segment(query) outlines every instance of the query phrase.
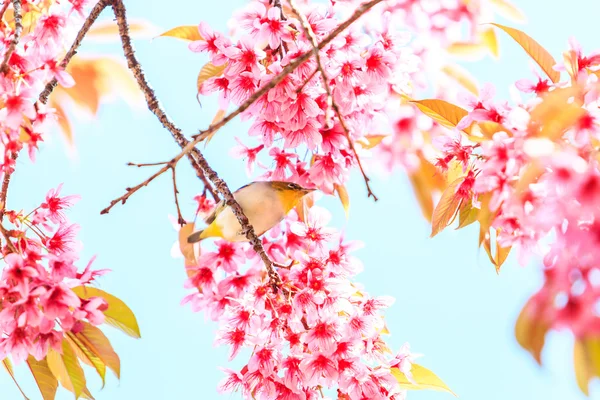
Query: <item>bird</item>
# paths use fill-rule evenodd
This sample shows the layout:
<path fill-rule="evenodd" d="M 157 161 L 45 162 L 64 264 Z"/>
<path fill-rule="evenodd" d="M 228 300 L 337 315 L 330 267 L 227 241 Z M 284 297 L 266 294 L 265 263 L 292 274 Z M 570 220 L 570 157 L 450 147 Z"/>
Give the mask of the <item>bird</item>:
<path fill-rule="evenodd" d="M 295 183 L 280 181 L 255 181 L 241 187 L 233 193 L 234 199 L 238 202 L 258 236 L 260 236 L 284 219 L 291 209 L 295 207 L 304 196 L 315 190 L 305 188 Z M 217 237 L 233 242 L 248 241 L 237 218 L 230 206 L 226 205 L 225 200 L 221 200 L 215 207 L 211 214 L 206 217 L 205 222 L 209 225 L 202 230 L 192 233 L 187 239 L 187 243 L 197 243 L 206 238 Z"/>

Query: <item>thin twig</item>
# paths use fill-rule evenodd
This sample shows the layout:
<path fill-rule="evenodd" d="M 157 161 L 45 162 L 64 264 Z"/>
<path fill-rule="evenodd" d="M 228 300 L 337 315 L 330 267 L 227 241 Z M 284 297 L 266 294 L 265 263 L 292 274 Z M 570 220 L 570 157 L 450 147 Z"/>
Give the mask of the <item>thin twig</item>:
<path fill-rule="evenodd" d="M 179 192 L 177 187 L 176 178 L 176 173 L 174 165 L 171 169 L 172 169 L 172 177 L 174 194 L 174 198 L 177 212 L 178 216 L 178 223 L 182 226 L 186 224 L 186 222 L 182 215 L 178 199 L 178 194 Z"/>
<path fill-rule="evenodd" d="M 8 63 L 10 58 L 16 49 L 17 45 L 18 45 L 23 28 L 22 22 L 21 7 L 21 0 L 13 0 L 14 17 L 15 29 L 13 37 L 7 50 L 4 55 L 3 61 L 0 65 L 0 73 L 5 74 L 8 69 Z M 6 4 L 8 4 L 8 0 L 6 0 Z"/>
<path fill-rule="evenodd" d="M 3 220 L 6 209 L 6 205 L 8 189 L 11 177 L 14 172 L 14 168 L 13 171 L 5 172 L 2 185 L 0 192 L 0 205 L 2 208 L 0 211 L 0 222 L 4 221 Z M 14 162 L 18 157 L 18 153 L 14 152 L 11 157 Z"/>
<path fill-rule="evenodd" d="M 323 66 L 321 60 L 317 38 L 312 29 L 309 22 L 304 14 L 299 11 L 295 4 L 295 0 L 287 0 L 293 13 L 300 19 L 302 30 L 306 37 L 310 40 L 317 65 L 317 69 L 320 73 L 327 96 L 327 108 L 325 111 L 326 122 L 328 117 L 329 107 L 333 108 L 344 131 L 350 148 L 356 160 L 364 180 L 368 193 L 368 197 L 372 197 L 375 201 L 379 200 L 373 192 L 369 183 L 370 179 L 366 174 L 363 168 L 362 163 L 355 147 L 346 123 L 337 103 L 334 101 L 331 88 L 329 84 L 329 79 Z"/>
<path fill-rule="evenodd" d="M 135 163 L 129 162 L 125 165 L 130 166 L 134 166 L 139 168 L 142 167 L 155 166 L 168 164 L 170 162 L 166 161 L 168 162 L 164 162 L 146 163 Z"/>
<path fill-rule="evenodd" d="M 5 13 L 8 8 L 8 7 L 11 2 L 10 0 L 5 0 L 3 3 L 2 7 L 0 10 L 0 19 L 1 21 Z"/>

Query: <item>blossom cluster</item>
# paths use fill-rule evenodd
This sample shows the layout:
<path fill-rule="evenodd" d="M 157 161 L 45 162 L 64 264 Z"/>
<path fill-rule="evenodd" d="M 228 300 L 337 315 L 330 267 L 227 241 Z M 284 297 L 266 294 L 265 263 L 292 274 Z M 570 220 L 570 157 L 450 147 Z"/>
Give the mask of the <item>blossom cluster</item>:
<path fill-rule="evenodd" d="M 339 399 L 404 399 L 404 394 L 391 372 L 391 368 L 398 368 L 410 379 L 411 364 L 415 357 L 405 344 L 394 358 L 384 340 L 386 329 L 382 314 L 394 301 L 391 297 L 371 297 L 352 279 L 362 268 L 360 261 L 351 254 L 360 244 L 346 241 L 340 233 L 327 225 L 331 215 L 324 208 L 312 206 L 304 223 L 293 213 L 283 222 L 268 232 L 263 239 L 263 246 L 272 260 L 290 268 L 278 268 L 282 282 L 276 293 L 272 289 L 262 261 L 248 244 L 217 240 L 214 252 L 203 249 L 196 265 L 187 266 L 189 278 L 185 285 L 194 291 L 183 300 L 195 311 L 201 310 L 219 325 L 216 342 L 230 347 L 230 360 L 245 350 L 251 349 L 248 362 L 238 370 L 224 369 L 226 376 L 218 388 L 223 392 L 240 391 L 245 398 L 268 399 L 320 399 L 322 390 L 335 389 Z"/>
<path fill-rule="evenodd" d="M 384 107 L 391 94 L 400 92 L 408 86 L 409 73 L 417 69 L 418 59 L 405 46 L 407 37 L 390 24 L 367 30 L 360 19 L 320 50 L 321 65 L 332 95 L 330 99 L 315 59 L 309 59 L 292 72 L 245 111 L 242 117 L 253 121 L 248 133 L 257 139 L 256 145 L 246 145 L 245 138 L 235 151 L 237 155 L 246 157 L 250 172 L 256 164 L 268 170 L 260 177 L 265 179 L 293 181 L 307 187 L 315 187 L 330 195 L 337 185 L 342 185 L 347 181 L 350 169 L 358 162 L 349 141 L 359 142 L 385 125 Z M 214 31 L 204 22 L 199 25 L 199 31 L 203 39 L 190 43 L 191 51 L 207 53 L 213 66 L 218 67 L 219 73 L 202 82 L 199 91 L 204 95 L 218 92 L 220 108 L 225 109 L 229 103 L 239 106 L 296 58 L 312 49 L 311 41 L 304 34 L 301 22 L 287 7 L 280 8 L 265 1 L 254 0 L 236 15 L 234 24 L 242 30 L 241 39 L 233 41 L 221 33 Z M 304 2 L 298 5 L 319 43 L 343 21 L 342 17 L 355 9 L 342 1 L 329 6 Z M 340 112 L 341 121 L 330 102 L 335 102 Z M 371 13 L 384 11 L 378 4 Z M 267 167 L 258 161 L 262 157 Z"/>
<path fill-rule="evenodd" d="M 30 355 L 39 360 L 43 359 L 51 347 L 62 353 L 61 344 L 65 332 L 78 333 L 84 328 L 84 323 L 98 325 L 104 322 L 105 300 L 98 297 L 80 298 L 72 289 L 89 283 L 107 270 L 95 271 L 91 269 L 92 259 L 81 272 L 76 266 L 78 260 L 76 236 L 78 225 L 69 223 L 63 212 L 74 203 L 78 196 L 60 196 L 61 186 L 49 191 L 44 201 L 29 213 L 8 209 L 2 204 L 0 222 L 13 224 L 12 230 L 3 226 L 2 257 L 4 264 L 0 281 L 0 359 L 10 356 L 18 364 Z M 75 23 L 83 13 L 84 2 L 79 0 L 58 3 L 42 0 L 21 2 L 22 30 L 17 46 L 11 46 L 16 34 L 14 10 L 5 2 L 0 16 L 6 21 L 0 29 L 0 60 L 6 58 L 5 68 L 0 73 L 0 144 L 3 155 L 0 167 L 3 176 L 12 174 L 18 153 L 26 146 L 32 161 L 45 132 L 49 129 L 47 122 L 54 117 L 52 109 L 48 109 L 38 99 L 46 84 L 54 78 L 64 87 L 73 86 L 74 80 L 59 65 L 69 34 L 69 27 Z M 6 187 L 3 187 L 2 199 L 6 200 Z"/>
<path fill-rule="evenodd" d="M 454 194 L 480 208 L 489 208 L 492 217 L 491 226 L 497 233 L 497 243 L 502 248 L 518 248 L 520 263 L 525 263 L 531 255 L 543 257 L 545 285 L 532 297 L 527 310 L 531 317 L 552 329 L 569 329 L 578 339 L 600 333 L 598 305 L 600 298 L 600 254 L 598 250 L 600 226 L 600 174 L 598 151 L 600 136 L 599 82 L 597 72 L 600 68 L 600 52 L 585 54 L 573 39 L 568 54 L 569 65 L 556 64 L 555 69 L 569 72 L 571 80 L 554 83 L 537 75 L 535 80 L 519 80 L 513 89 L 514 104 L 495 102 L 493 88 L 488 85 L 480 98 L 465 99 L 469 112 L 456 127 L 465 130 L 477 123 L 494 127 L 486 138 L 470 136 L 473 142 L 458 135 L 439 142 L 441 154 L 436 165 L 442 170 L 447 170 L 450 163 L 458 163 L 466 171 Z M 528 98 L 522 99 L 522 94 L 528 94 Z"/>

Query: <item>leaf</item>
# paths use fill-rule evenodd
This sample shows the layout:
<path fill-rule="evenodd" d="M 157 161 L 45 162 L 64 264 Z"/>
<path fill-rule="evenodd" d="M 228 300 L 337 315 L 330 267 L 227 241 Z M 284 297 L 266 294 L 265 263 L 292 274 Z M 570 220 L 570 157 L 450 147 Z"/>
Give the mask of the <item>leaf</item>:
<path fill-rule="evenodd" d="M 106 370 L 106 366 L 102 360 L 77 337 L 71 332 L 67 332 L 66 336 L 76 355 L 80 360 L 92 367 L 96 370 L 102 381 L 102 388 L 105 384 Z"/>
<path fill-rule="evenodd" d="M 69 144 L 73 144 L 73 133 L 71 125 L 68 117 L 65 111 L 60 103 L 53 97 L 50 100 L 50 107 L 55 109 L 55 113 L 57 118 L 57 122 L 63 133 L 66 139 Z"/>
<path fill-rule="evenodd" d="M 86 379 L 82 368 L 71 346 L 67 340 L 62 340 L 62 355 L 51 347 L 47 354 L 47 358 L 48 366 L 52 373 L 58 380 L 64 388 L 74 393 L 77 400 L 80 397 L 86 387 Z"/>
<path fill-rule="evenodd" d="M 479 96 L 478 84 L 470 74 L 463 68 L 458 65 L 454 64 L 452 65 L 447 65 L 442 68 L 442 72 L 447 75 L 476 96 Z"/>
<path fill-rule="evenodd" d="M 491 4 L 495 10 L 500 16 L 518 23 L 522 23 L 526 22 L 526 18 L 522 11 L 512 4 L 505 0 L 490 0 Z"/>
<path fill-rule="evenodd" d="M 459 224 L 457 230 L 465 227 L 477 221 L 477 218 L 480 210 L 472 206 L 471 200 L 470 202 L 461 207 L 459 213 Z"/>
<path fill-rule="evenodd" d="M 451 55 L 456 56 L 464 60 L 473 61 L 479 60 L 485 56 L 487 52 L 486 46 L 480 43 L 462 42 L 455 42 L 446 48 L 446 51 Z"/>
<path fill-rule="evenodd" d="M 462 201 L 456 194 L 457 189 L 464 180 L 465 179 L 461 177 L 450 184 L 444 191 L 439 201 L 434 210 L 432 220 L 432 230 L 431 237 L 433 237 L 447 227 L 455 218 Z"/>
<path fill-rule="evenodd" d="M 573 49 L 563 53 L 564 66 L 567 72 L 571 79 L 572 84 L 576 84 L 579 71 L 579 61 L 576 53 Z"/>
<path fill-rule="evenodd" d="M 558 139 L 569 129 L 575 125 L 586 112 L 581 106 L 580 99 L 582 89 L 576 86 L 557 89 L 544 96 L 542 102 L 535 107 L 530 113 L 529 132 L 533 135 L 543 138 L 547 138 L 554 141 Z"/>
<path fill-rule="evenodd" d="M 181 227 L 179 231 L 179 246 L 180 250 L 184 257 L 186 267 L 190 267 L 197 266 L 197 262 L 194 248 L 194 244 L 188 243 L 187 238 L 193 233 L 195 228 L 195 224 L 193 223 L 188 223 Z"/>
<path fill-rule="evenodd" d="M 518 317 L 515 326 L 515 336 L 518 343 L 531 354 L 538 364 L 541 365 L 541 353 L 544 346 L 545 336 L 549 328 L 548 324 L 543 321 L 539 316 L 542 315 L 541 310 L 534 309 L 532 300 L 530 299 L 523 308 Z"/>
<path fill-rule="evenodd" d="M 390 135 L 367 135 L 369 136 L 365 136 L 361 139 L 365 139 L 357 142 L 363 147 L 363 148 L 367 150 L 375 147 L 381 143 L 383 139 L 389 136 Z"/>
<path fill-rule="evenodd" d="M 468 113 L 468 111 L 460 107 L 443 100 L 435 99 L 427 99 L 423 100 L 414 100 L 410 102 L 415 104 L 419 110 L 443 126 L 452 129 L 456 128 L 456 126 Z M 470 129 L 468 128 L 464 130 L 468 134 Z"/>
<path fill-rule="evenodd" d="M 118 27 L 114 20 L 96 21 L 86 35 L 86 38 L 91 38 L 95 40 L 106 41 L 119 40 L 119 32 Z M 129 31 L 131 38 L 149 38 L 155 36 L 157 31 L 157 28 L 147 21 L 143 20 L 136 21 L 132 20 L 128 21 Z"/>
<path fill-rule="evenodd" d="M 223 72 L 227 66 L 227 63 L 219 66 L 216 66 L 209 62 L 202 67 L 197 78 L 197 90 L 200 91 L 203 83 L 210 78 L 220 76 Z"/>
<path fill-rule="evenodd" d="M 581 391 L 587 396 L 589 395 L 589 389 L 588 385 L 590 380 L 594 377 L 590 367 L 590 363 L 587 356 L 585 346 L 583 342 L 576 339 L 574 347 L 574 369 L 577 383 Z"/>
<path fill-rule="evenodd" d="M 79 286 L 72 289 L 74 293 L 84 300 L 91 297 L 101 297 L 108 303 L 108 307 L 104 312 L 106 323 L 115 327 L 130 336 L 136 338 L 140 338 L 141 337 L 137 321 L 135 316 L 131 310 L 123 301 L 112 295 L 96 288 L 85 286 Z"/>
<path fill-rule="evenodd" d="M 480 33 L 480 39 L 482 43 L 490 52 L 496 59 L 499 57 L 499 50 L 497 38 L 495 32 L 493 28 L 489 28 Z"/>
<path fill-rule="evenodd" d="M 454 159 L 448 164 L 448 169 L 446 173 L 446 184 L 450 184 L 459 178 L 466 176 L 468 171 L 464 171 L 462 162 Z"/>
<path fill-rule="evenodd" d="M 303 196 L 299 203 L 296 205 L 295 209 L 298 215 L 299 220 L 302 222 L 306 222 L 306 216 L 308 211 L 314 204 L 314 200 L 313 196 L 308 195 L 310 196 Z"/>
<path fill-rule="evenodd" d="M 109 340 L 100 329 L 86 322 L 83 322 L 83 330 L 74 335 L 109 368 L 114 372 L 116 376 L 120 379 L 120 358 L 114 350 Z"/>
<path fill-rule="evenodd" d="M 398 368 L 391 368 L 391 372 L 398 382 L 401 388 L 405 390 L 432 390 L 448 392 L 456 397 L 458 397 L 438 376 L 428 369 L 420 365 L 412 363 L 411 372 L 415 383 L 410 382 L 405 374 L 401 372 Z"/>
<path fill-rule="evenodd" d="M 443 178 L 442 174 L 437 171 L 434 165 L 429 162 L 422 154 L 419 154 L 420 163 L 418 168 L 414 171 L 410 173 L 409 178 L 413 187 L 414 192 L 421 209 L 423 215 L 429 223 L 431 220 L 434 208 L 432 193 L 437 190 L 443 190 L 446 185 L 445 179 Z"/>
<path fill-rule="evenodd" d="M 211 122 L 210 126 L 211 126 L 220 121 L 225 116 L 226 110 L 220 109 L 219 109 Z M 205 148 L 215 135 L 218 131 L 219 130 L 214 130 L 209 133 L 209 134 L 205 135 L 203 139 L 205 144 Z"/>
<path fill-rule="evenodd" d="M 346 188 L 342 185 L 334 184 L 335 191 L 337 192 L 338 196 L 339 197 L 344 209 L 346 218 L 350 217 L 349 216 L 349 210 L 350 204 L 349 195 Z"/>
<path fill-rule="evenodd" d="M 57 380 L 50 370 L 46 359 L 38 361 L 32 356 L 28 356 L 27 363 L 42 395 L 43 400 L 54 400 L 58 386 L 58 382 Z"/>
<path fill-rule="evenodd" d="M 198 26 L 194 25 L 187 26 L 180 26 L 169 30 L 157 36 L 160 37 L 172 37 L 184 40 L 192 41 L 203 40 L 198 29 Z"/>
<path fill-rule="evenodd" d="M 554 70 L 553 68 L 556 62 L 549 52 L 543 48 L 540 44 L 523 32 L 517 29 L 508 27 L 497 23 L 490 23 L 493 25 L 501 29 L 513 38 L 529 55 L 541 68 L 554 83 L 558 83 L 560 80 L 560 72 Z"/>
<path fill-rule="evenodd" d="M 510 253 L 511 247 L 502 247 L 499 245 L 497 240 L 500 230 L 496 230 L 496 253 L 494 257 L 493 262 L 496 268 L 496 272 L 498 272 Z"/>
<path fill-rule="evenodd" d="M 8 373 L 11 377 L 18 389 L 21 393 L 24 398 L 24 399 L 29 400 L 15 378 L 13 368 L 9 358 L 5 358 L 2 362 L 4 367 Z"/>

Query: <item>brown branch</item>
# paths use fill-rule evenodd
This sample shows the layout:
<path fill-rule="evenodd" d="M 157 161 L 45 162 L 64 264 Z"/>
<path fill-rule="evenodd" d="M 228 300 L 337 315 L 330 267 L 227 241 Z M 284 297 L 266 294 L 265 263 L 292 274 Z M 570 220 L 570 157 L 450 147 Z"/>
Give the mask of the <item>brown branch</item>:
<path fill-rule="evenodd" d="M 22 22 L 21 7 L 21 0 L 12 0 L 14 12 L 15 31 L 14 32 L 13 37 L 7 50 L 4 55 L 3 61 L 0 65 L 0 73 L 5 74 L 8 69 L 8 63 L 10 58 L 16 49 L 17 45 L 18 45 L 23 28 Z M 8 4 L 8 0 L 6 0 L 6 5 Z"/>
<path fill-rule="evenodd" d="M 3 207 L 0 211 L 0 222 L 2 222 L 5 214 L 7 197 L 8 189 L 11 177 L 15 170 L 5 173 L 0 191 L 0 207 Z M 11 157 L 14 162 L 18 157 L 18 153 L 14 152 Z"/>
<path fill-rule="evenodd" d="M 110 4 L 110 0 L 99 0 L 93 8 L 84 22 L 73 43 L 63 59 L 59 65 L 61 68 L 65 68 L 76 53 L 84 38 L 91 27 L 95 22 L 103 10 Z M 39 101 L 44 104 L 46 104 L 49 96 L 57 85 L 58 79 L 54 78 L 46 85 L 39 97 Z"/>
<path fill-rule="evenodd" d="M 128 161 L 127 166 L 134 166 L 139 168 L 142 167 L 155 166 L 168 164 L 168 162 L 164 162 L 146 163 L 135 163 L 129 162 Z"/>
<path fill-rule="evenodd" d="M 176 174 L 175 167 L 172 167 L 172 177 L 174 194 L 174 198 L 177 212 L 178 216 L 178 223 L 182 226 L 186 224 L 186 222 L 182 215 L 178 199 L 178 194 L 179 192 L 177 187 L 176 178 Z"/>
<path fill-rule="evenodd" d="M 8 7 L 11 2 L 10 0 L 5 0 L 3 3 L 2 7 L 0 10 L 0 19 L 1 21 L 5 13 L 8 8 Z"/>
<path fill-rule="evenodd" d="M 15 246 L 10 239 L 10 235 L 7 229 L 0 223 L 0 231 L 1 233 L 4 237 L 11 252 L 18 253 L 18 252 Z"/>
<path fill-rule="evenodd" d="M 355 147 L 346 123 L 337 103 L 334 101 L 331 88 L 329 84 L 329 79 L 323 66 L 321 60 L 317 38 L 313 31 L 311 26 L 305 15 L 298 10 L 295 4 L 295 0 L 287 0 L 293 13 L 300 19 L 302 30 L 306 37 L 310 40 L 317 65 L 317 69 L 320 73 L 327 96 L 327 108 L 325 111 L 326 122 L 328 117 L 329 106 L 333 108 L 344 131 L 347 139 L 350 150 L 352 151 L 364 180 L 368 193 L 368 197 L 372 197 L 375 201 L 379 200 L 373 192 L 369 183 L 370 179 L 366 174 L 363 168 L 362 163 Z"/>

